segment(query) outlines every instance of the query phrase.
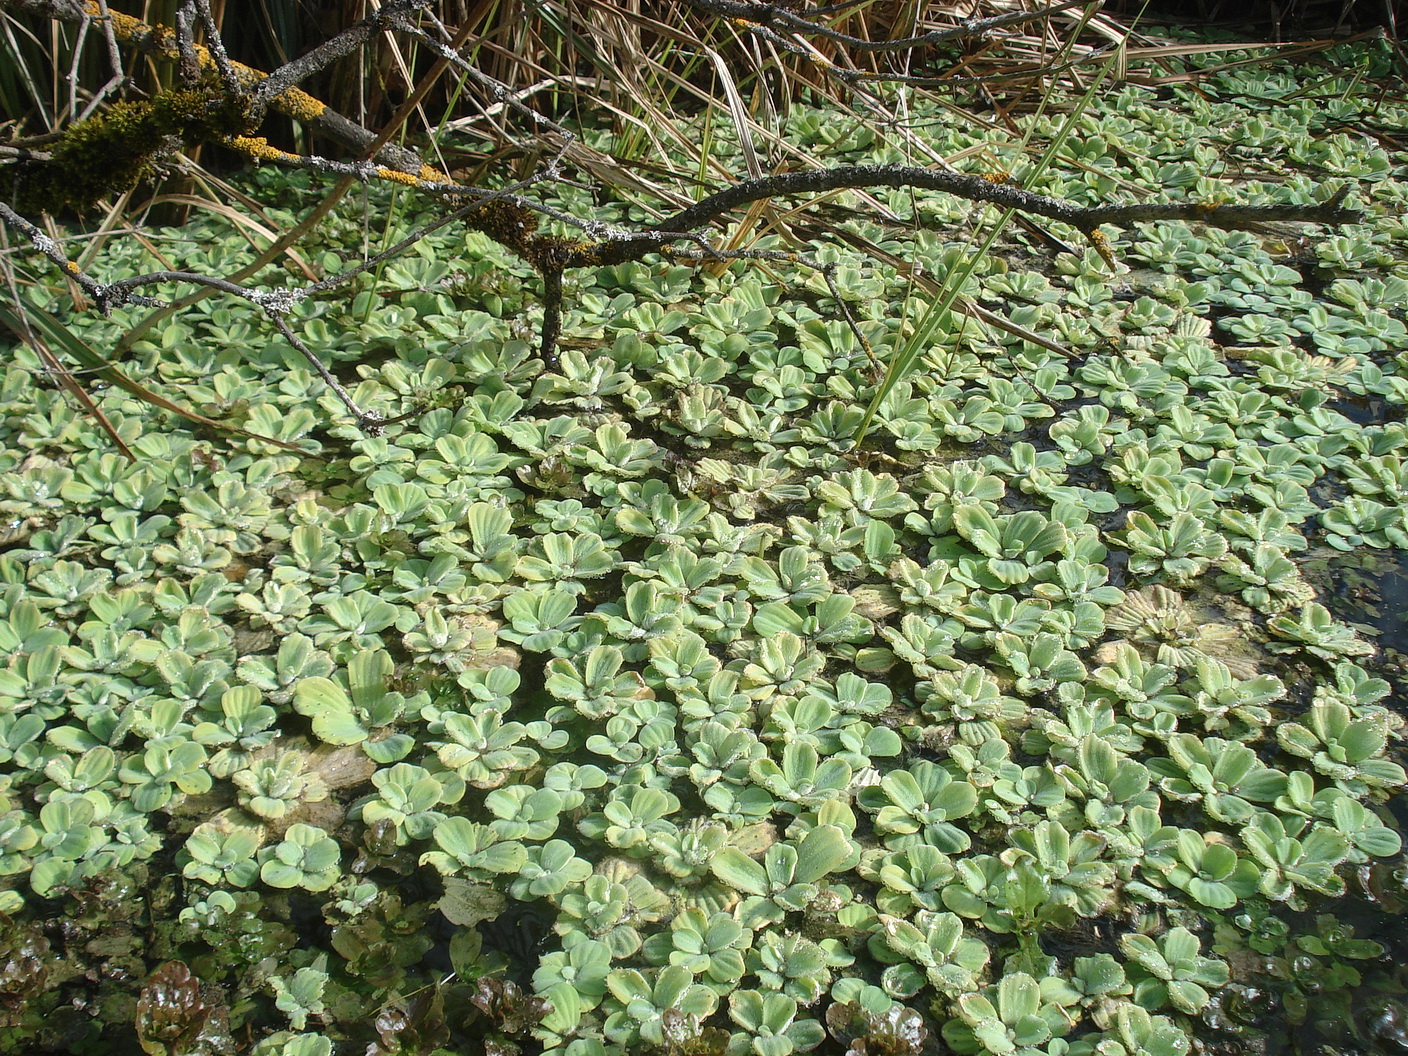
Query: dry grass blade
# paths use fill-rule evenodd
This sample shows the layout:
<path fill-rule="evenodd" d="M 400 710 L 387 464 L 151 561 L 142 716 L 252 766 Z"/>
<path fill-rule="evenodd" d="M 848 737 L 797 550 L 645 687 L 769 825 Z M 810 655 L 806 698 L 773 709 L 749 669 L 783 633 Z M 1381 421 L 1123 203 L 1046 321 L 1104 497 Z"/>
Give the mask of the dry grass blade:
<path fill-rule="evenodd" d="M 51 364 L 54 375 L 65 388 L 71 391 L 78 385 L 71 372 L 62 366 L 52 352 L 35 343 L 40 336 L 60 348 L 88 373 L 122 389 L 142 401 L 191 421 L 218 431 L 234 433 L 275 445 L 286 450 L 304 453 L 295 445 L 220 422 L 178 405 L 130 378 L 59 321 L 39 310 L 25 311 L 21 300 L 20 312 L 0 303 L 0 321 L 34 348 L 44 361 Z M 86 408 L 91 408 L 118 444 L 123 444 L 86 392 L 82 392 L 80 399 Z M 124 452 L 130 458 L 134 457 L 124 446 Z"/>
<path fill-rule="evenodd" d="M 738 88 L 723 57 L 714 48 L 706 48 L 706 53 L 715 67 L 719 82 L 724 91 L 748 172 L 751 178 L 760 178 L 764 172 L 754 142 L 748 112 Z"/>
<path fill-rule="evenodd" d="M 143 204 L 142 208 L 152 208 L 164 204 L 176 204 L 217 215 L 229 221 L 246 239 L 252 248 L 261 251 L 278 242 L 280 233 L 255 219 L 244 211 L 211 198 L 187 194 L 164 194 L 153 197 Z M 319 275 L 302 255 L 290 247 L 284 253 L 309 281 L 317 281 Z M 262 247 L 254 236 L 266 243 Z M 153 250 L 153 255 L 160 259 L 160 255 Z"/>
<path fill-rule="evenodd" d="M 63 74 L 57 47 L 46 46 L 31 29 L 7 13 L 0 11 L 0 25 L 3 29 L 5 62 L 0 64 L 0 110 L 8 120 L 14 121 L 18 130 L 34 134 L 52 133 L 60 127 L 57 101 Z"/>
<path fill-rule="evenodd" d="M 17 315 L 11 313 L 4 306 L 0 306 L 0 320 L 12 329 L 32 349 L 43 365 L 45 374 L 52 379 L 78 402 L 85 412 L 95 420 L 114 445 L 130 461 L 136 462 L 136 456 L 127 445 L 109 419 L 71 372 L 64 367 L 40 335 Z"/>

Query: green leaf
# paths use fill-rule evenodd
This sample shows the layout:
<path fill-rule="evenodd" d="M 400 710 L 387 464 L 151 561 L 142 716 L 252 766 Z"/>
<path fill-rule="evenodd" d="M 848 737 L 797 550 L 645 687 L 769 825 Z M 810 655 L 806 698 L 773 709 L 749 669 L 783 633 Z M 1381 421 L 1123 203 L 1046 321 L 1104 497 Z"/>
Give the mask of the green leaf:
<path fill-rule="evenodd" d="M 794 882 L 807 884 L 814 883 L 842 866 L 851 855 L 852 849 L 849 839 L 840 828 L 830 825 L 820 825 L 808 832 L 802 839 L 797 848 L 797 861 L 793 874 Z"/>
<path fill-rule="evenodd" d="M 806 619 L 782 602 L 769 602 L 757 607 L 754 613 L 753 626 L 755 632 L 764 637 L 771 637 L 779 633 L 786 632 L 802 636 L 806 633 Z"/>
<path fill-rule="evenodd" d="M 711 861 L 710 866 L 715 875 L 727 885 L 741 892 L 758 896 L 766 896 L 770 890 L 766 872 L 762 864 L 750 858 L 735 847 L 729 846 L 717 853 Z"/>
<path fill-rule="evenodd" d="M 368 735 L 369 731 L 357 721 L 354 715 L 349 711 L 330 710 L 314 714 L 312 725 L 314 734 L 325 743 L 336 745 L 351 745 L 361 743 Z"/>

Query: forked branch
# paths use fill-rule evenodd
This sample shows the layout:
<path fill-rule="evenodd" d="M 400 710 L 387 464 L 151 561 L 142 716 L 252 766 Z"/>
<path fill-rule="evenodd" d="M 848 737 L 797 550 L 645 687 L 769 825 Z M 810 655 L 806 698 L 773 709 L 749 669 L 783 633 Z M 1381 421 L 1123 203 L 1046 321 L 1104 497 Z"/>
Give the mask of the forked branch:
<path fill-rule="evenodd" d="M 1068 224 L 1085 235 L 1106 261 L 1114 262 L 1101 226 L 1179 219 L 1227 228 L 1276 220 L 1336 225 L 1360 221 L 1362 212 L 1346 206 L 1347 186 L 1322 203 L 1245 205 L 1180 202 L 1086 205 L 1024 189 L 1005 175 L 989 177 L 906 165 L 854 165 L 762 176 L 736 182 L 639 231 L 612 228 L 595 219 L 568 215 L 522 193 L 538 183 L 564 183 L 560 151 L 531 179 L 494 192 L 460 184 L 406 150 L 383 147 L 378 136 L 338 115 L 296 87 L 300 81 L 383 32 L 409 33 L 431 48 L 439 62 L 456 69 L 534 127 L 531 134 L 549 130 L 571 143 L 571 132 L 525 104 L 458 51 L 467 30 L 447 45 L 424 31 L 414 17 L 426 0 L 389 0 L 376 13 L 268 75 L 227 59 L 205 0 L 185 0 L 181 32 L 144 24 L 89 0 L 0 0 L 0 9 L 22 10 L 68 21 L 99 20 L 114 39 L 134 48 L 198 66 L 214 102 L 233 100 L 229 115 L 210 114 L 210 100 L 158 97 L 122 114 L 127 126 L 162 132 L 179 117 L 181 134 L 197 132 L 258 159 L 363 180 L 392 180 L 447 201 L 447 212 L 373 260 L 302 288 L 256 290 L 216 277 L 167 270 L 105 284 L 79 270 L 49 238 L 1 202 L 0 222 L 18 230 L 105 310 L 122 303 L 159 304 L 138 290 L 171 282 L 197 285 L 246 299 L 262 308 L 290 342 L 307 356 L 364 428 L 375 429 L 379 417 L 358 407 L 288 326 L 287 316 L 303 299 L 330 291 L 450 222 L 461 222 L 492 237 L 531 264 L 543 278 L 542 358 L 552 365 L 561 324 L 564 274 L 573 269 L 623 263 L 658 254 L 673 258 L 787 260 L 820 268 L 845 312 L 830 271 L 800 255 L 767 250 L 721 250 L 710 244 L 711 229 L 735 210 L 763 200 L 880 187 L 928 190 Z M 825 10 L 745 0 L 687 0 L 696 9 L 744 21 L 763 32 L 812 33 L 850 48 L 870 50 L 928 45 L 1077 6 L 1073 0 L 1040 11 L 971 22 L 874 46 L 824 27 Z M 335 161 L 280 151 L 252 133 L 268 104 L 325 131 L 373 161 Z M 0 155 L 0 164 L 45 165 L 38 154 L 18 151 Z M 195 45 L 191 31 L 198 17 L 207 32 L 208 46 Z M 230 130 L 213 119 L 220 115 L 238 127 Z M 542 230 L 543 218 L 557 224 L 557 231 Z M 56 163 L 65 149 L 61 141 L 51 156 Z M 558 232 L 576 229 L 574 238 Z"/>
<path fill-rule="evenodd" d="M 1104 224 L 1123 226 L 1137 222 L 1178 219 L 1227 228 L 1274 221 L 1294 221 L 1337 225 L 1360 221 L 1363 212 L 1343 206 L 1349 188 L 1345 187 L 1327 202 L 1307 205 L 1247 205 L 1161 202 L 1088 206 L 1032 192 L 1001 180 L 940 170 L 898 165 L 847 166 L 766 176 L 742 181 L 706 197 L 640 233 L 581 247 L 568 261 L 567 267 L 635 260 L 709 224 L 733 210 L 765 198 L 878 187 L 927 189 L 1068 223 L 1084 234 L 1107 257 L 1098 228 Z"/>

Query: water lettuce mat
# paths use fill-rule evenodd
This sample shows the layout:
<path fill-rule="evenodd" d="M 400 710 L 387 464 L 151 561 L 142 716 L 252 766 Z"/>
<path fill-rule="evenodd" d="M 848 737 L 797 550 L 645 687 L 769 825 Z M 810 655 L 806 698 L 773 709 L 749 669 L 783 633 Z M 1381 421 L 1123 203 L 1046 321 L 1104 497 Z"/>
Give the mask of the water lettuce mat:
<path fill-rule="evenodd" d="M 1408 171 L 1405 106 L 1369 86 L 1389 82 L 1387 46 L 1358 45 L 1294 66 L 1229 66 L 1188 87 L 1103 89 L 1033 189 L 1076 200 L 1314 201 L 1348 186 L 1365 224 L 1226 232 L 1170 222 L 1109 231 L 1119 267 L 1013 227 L 977 265 L 912 373 L 881 400 L 864 442 L 853 442 L 878 376 L 819 274 L 793 265 L 636 263 L 569 274 L 560 363 L 550 371 L 532 354 L 535 274 L 481 235 L 444 230 L 340 299 L 307 302 L 291 322 L 367 407 L 406 420 L 370 437 L 252 306 L 210 298 L 133 346 L 121 369 L 182 407 L 297 448 L 207 429 L 99 384 L 95 402 L 137 458 L 131 462 L 22 347 L 8 350 L 0 425 L 0 911 L 0 1052 L 288 1053 L 757 1054 L 1087 1056 L 1402 1051 L 1407 880 L 1401 846 L 1404 558 L 1408 551 Z M 935 193 L 879 190 L 816 204 L 814 244 L 881 362 L 906 343 L 932 287 L 973 255 L 988 213 Z M 1024 175 L 1009 135 L 916 106 L 909 127 L 879 132 L 841 113 L 793 109 L 785 135 L 831 162 L 906 162 L 927 152 Z M 370 190 L 301 244 L 313 264 L 337 270 L 372 224 L 389 242 L 412 230 L 423 203 Z M 169 267 L 219 275 L 247 257 L 243 235 L 208 214 L 150 237 Z M 24 293 L 67 334 L 103 355 L 142 313 L 81 314 L 52 277 Z M 249 191 L 287 221 L 313 177 L 265 169 L 248 175 Z M 142 243 L 117 238 L 90 267 L 110 279 L 152 268 Z M 621 208 L 561 185 L 561 208 L 626 220 Z M 908 276 L 852 248 L 865 243 L 918 265 Z M 1017 117 L 1038 147 L 1064 117 Z M 959 312 L 966 299 L 1021 330 Z"/>

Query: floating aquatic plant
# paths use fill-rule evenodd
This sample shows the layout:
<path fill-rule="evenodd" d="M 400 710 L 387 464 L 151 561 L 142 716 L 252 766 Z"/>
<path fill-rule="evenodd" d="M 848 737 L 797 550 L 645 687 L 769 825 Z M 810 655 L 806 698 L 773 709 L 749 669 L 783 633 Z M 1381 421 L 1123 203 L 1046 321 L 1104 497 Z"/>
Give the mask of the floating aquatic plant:
<path fill-rule="evenodd" d="M 1127 594 L 1122 602 L 1107 612 L 1105 618 L 1106 626 L 1113 632 L 1124 635 L 1133 644 L 1151 653 L 1159 661 L 1175 668 L 1192 668 L 1200 658 L 1222 661 L 1237 677 L 1250 678 L 1256 673 L 1255 659 L 1243 633 L 1231 625 L 1213 620 L 1188 602 L 1177 592 L 1163 586 L 1153 586 L 1137 593 Z"/>
<path fill-rule="evenodd" d="M 1259 988 L 1298 1022 L 1309 1021 L 1315 984 L 1352 986 L 1379 969 L 1379 953 L 1308 917 L 1358 881 L 1390 898 L 1403 841 L 1381 804 L 1406 783 L 1393 754 L 1402 731 L 1366 636 L 1306 572 L 1312 551 L 1401 550 L 1405 502 L 1400 251 L 1389 215 L 1340 241 L 1315 242 L 1316 285 L 1262 235 L 1143 224 L 1114 252 L 1153 271 L 1111 273 L 1096 253 L 1058 255 L 1041 274 L 1013 255 L 975 270 L 969 294 L 1029 333 L 956 322 L 879 406 L 872 441 L 853 441 L 872 369 L 829 286 L 779 258 L 767 283 L 736 261 L 706 270 L 635 262 L 583 271 L 564 323 L 570 343 L 554 366 L 538 362 L 513 326 L 525 307 L 514 264 L 486 239 L 430 235 L 431 260 L 403 262 L 407 294 L 391 306 L 362 291 L 359 328 L 309 304 L 308 336 L 365 405 L 404 419 L 374 438 L 337 423 L 320 379 L 248 338 L 260 321 L 246 307 L 192 308 L 161 341 L 138 342 L 127 366 L 318 459 L 241 438 L 216 443 L 146 418 L 117 390 L 97 398 L 140 459 L 134 466 L 30 372 L 40 367 L 23 349 L 0 380 L 11 412 L 0 425 L 0 511 L 13 520 L 0 561 L 0 893 L 0 1011 L 26 1045 L 40 1028 L 21 1008 L 73 1006 L 86 977 L 143 979 L 173 950 L 191 976 L 164 969 L 146 999 L 143 1042 L 182 1046 L 218 986 L 258 1052 L 394 1051 L 528 1042 L 568 1056 L 809 1052 L 830 1037 L 856 1054 L 913 1056 L 936 1035 L 957 1052 L 1180 1056 Z M 1335 98 L 1265 109 L 1197 99 L 1155 110 L 1135 88 L 1112 90 L 1066 151 L 1083 169 L 1040 178 L 1103 199 L 1124 193 L 1113 178 L 1213 202 L 1220 165 L 1294 170 L 1296 157 L 1378 181 L 1358 193 L 1386 215 L 1403 204 L 1391 163 L 1320 134 Z M 77 942 L 101 885 L 167 853 L 180 877 L 150 885 L 151 963 L 137 950 L 106 966 Z M 902 290 L 848 247 L 820 246 L 859 329 L 882 359 L 903 338 Z M 954 267 L 967 207 L 885 194 L 894 213 L 945 217 L 931 232 L 844 218 L 847 234 Z M 890 147 L 799 104 L 782 124 L 800 141 L 883 160 Z M 947 157 L 979 142 L 917 96 L 918 134 Z M 201 219 L 193 240 L 162 245 L 174 265 L 196 269 L 225 242 Z M 1294 175 L 1254 193 L 1327 198 L 1335 191 Z M 102 249 L 115 268 L 150 270 L 137 248 L 112 239 Z M 1253 85 L 1232 67 L 1208 88 L 1243 95 Z M 1241 128 L 1266 159 L 1203 126 Z"/>

